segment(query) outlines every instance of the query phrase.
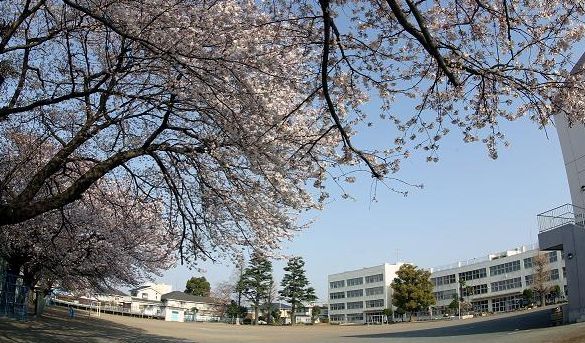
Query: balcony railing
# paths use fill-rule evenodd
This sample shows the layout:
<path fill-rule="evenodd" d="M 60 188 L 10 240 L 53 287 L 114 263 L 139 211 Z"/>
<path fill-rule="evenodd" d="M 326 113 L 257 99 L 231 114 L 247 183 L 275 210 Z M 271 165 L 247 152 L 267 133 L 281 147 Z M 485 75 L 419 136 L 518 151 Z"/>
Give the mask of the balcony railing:
<path fill-rule="evenodd" d="M 545 232 L 562 226 L 568 224 L 572 224 L 585 227 L 585 209 L 571 204 L 565 204 L 537 215 L 537 219 L 539 228 L 539 232 Z"/>

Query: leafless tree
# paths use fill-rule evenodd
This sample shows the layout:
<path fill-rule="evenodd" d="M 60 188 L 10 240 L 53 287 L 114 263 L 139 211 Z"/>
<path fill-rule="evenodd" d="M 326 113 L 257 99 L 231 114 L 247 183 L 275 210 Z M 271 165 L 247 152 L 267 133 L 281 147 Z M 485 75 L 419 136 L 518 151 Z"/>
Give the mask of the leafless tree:
<path fill-rule="evenodd" d="M 219 283 L 216 287 L 212 287 L 211 293 L 211 297 L 213 298 L 216 305 L 216 312 L 217 316 L 222 317 L 226 314 L 227 308 L 232 300 L 235 288 L 235 283 L 228 281 Z"/>
<path fill-rule="evenodd" d="M 549 284 L 550 278 L 549 255 L 545 252 L 540 252 L 534 256 L 532 260 L 534 273 L 532 275 L 533 280 L 532 287 L 534 291 L 538 296 L 540 300 L 541 306 L 545 306 L 545 299 L 551 288 Z"/>

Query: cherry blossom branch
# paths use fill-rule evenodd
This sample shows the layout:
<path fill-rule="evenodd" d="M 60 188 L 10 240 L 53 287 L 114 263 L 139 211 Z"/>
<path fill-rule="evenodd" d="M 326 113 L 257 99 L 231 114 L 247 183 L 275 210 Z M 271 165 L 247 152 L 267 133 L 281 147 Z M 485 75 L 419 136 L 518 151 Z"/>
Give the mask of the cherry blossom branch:
<path fill-rule="evenodd" d="M 414 16 L 416 20 L 420 30 L 417 30 L 407 19 L 399 5 L 395 0 L 386 0 L 397 20 L 408 33 L 410 33 L 437 62 L 439 66 L 454 86 L 459 86 L 460 83 L 447 65 L 444 59 L 438 49 L 431 35 L 426 26 L 423 16 L 415 5 L 410 0 L 406 0 L 406 2 Z"/>
<path fill-rule="evenodd" d="M 334 105 L 329 92 L 328 70 L 329 60 L 329 52 L 331 41 L 332 20 L 329 7 L 329 0 L 320 0 L 319 3 L 320 3 L 323 16 L 323 44 L 321 68 L 321 81 L 322 89 L 327 105 L 328 110 L 335 123 L 343 142 L 346 147 L 357 155 L 368 167 L 373 177 L 379 179 L 383 177 L 369 159 L 366 157 L 364 152 L 354 147 L 349 136 L 343 126 Z"/>
<path fill-rule="evenodd" d="M 60 208 L 67 204 L 79 199 L 94 183 L 105 175 L 119 166 L 137 157 L 144 156 L 156 151 L 167 151 L 181 154 L 204 153 L 206 148 L 193 146 L 174 146 L 163 143 L 160 144 L 152 144 L 147 147 L 128 150 L 117 154 L 95 165 L 82 175 L 65 190 L 57 195 L 39 200 L 31 203 L 24 203 L 16 202 L 10 205 L 0 205 L 0 225 L 8 225 L 18 223 L 31 218 L 48 211 Z"/>

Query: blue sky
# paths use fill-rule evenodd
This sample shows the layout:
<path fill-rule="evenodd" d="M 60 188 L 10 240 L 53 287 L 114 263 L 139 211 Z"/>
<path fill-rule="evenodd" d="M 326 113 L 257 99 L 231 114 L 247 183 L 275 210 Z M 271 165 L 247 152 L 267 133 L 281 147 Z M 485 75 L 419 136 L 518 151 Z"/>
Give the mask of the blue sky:
<path fill-rule="evenodd" d="M 405 161 L 398 176 L 411 183 L 424 183 L 424 190 L 412 189 L 407 198 L 378 186 L 377 202 L 372 202 L 370 195 L 371 179 L 364 175 L 348 190 L 354 199 L 342 199 L 341 193 L 332 188 L 332 200 L 324 210 L 314 214 L 315 224 L 284 246 L 283 254 L 302 256 L 306 260 L 307 275 L 322 301 L 326 301 L 328 274 L 400 260 L 410 262 L 425 268 L 438 266 L 536 242 L 537 238 L 536 214 L 570 201 L 563 161 L 555 128 L 549 126 L 546 133 L 527 119 L 504 124 L 503 128 L 511 144 L 507 149 L 501 146 L 498 160 L 490 159 L 482 143 L 465 144 L 455 130 L 443 140 L 439 152 L 440 162 L 427 164 L 424 153 L 415 153 L 413 158 Z M 214 285 L 229 278 L 234 268 L 228 260 L 221 264 L 204 263 L 199 266 L 205 271 L 192 271 L 181 265 L 167 272 L 158 280 L 173 284 L 174 290 L 182 290 L 188 277 L 204 275 Z M 274 276 L 278 283 L 282 278 L 285 261 L 274 261 Z M 368 140 L 364 139 L 358 144 L 367 144 Z"/>
<path fill-rule="evenodd" d="M 346 189 L 353 199 L 343 199 L 341 191 L 329 184 L 332 196 L 331 201 L 323 211 L 313 214 L 314 224 L 283 247 L 282 254 L 302 256 L 305 260 L 307 275 L 322 302 L 327 302 L 327 275 L 353 269 L 399 261 L 406 261 L 425 268 L 435 267 L 537 242 L 537 214 L 571 201 L 560 146 L 555 127 L 549 126 L 543 131 L 536 124 L 525 117 L 513 122 L 500 122 L 500 128 L 511 144 L 507 149 L 500 143 L 498 160 L 490 159 L 483 143 L 464 143 L 461 134 L 455 129 L 440 142 L 439 163 L 427 163 L 424 151 L 414 152 L 413 157 L 403 162 L 398 177 L 413 184 L 424 184 L 424 189 L 410 189 L 408 198 L 379 187 L 375 202 L 371 201 L 371 177 L 362 174 L 356 183 Z M 200 265 L 204 272 L 188 270 L 184 265 L 168 271 L 159 280 L 172 284 L 174 289 L 183 290 L 189 276 L 206 276 L 213 286 L 230 278 L 235 271 L 230 261 L 217 264 L 205 263 Z M 358 133 L 354 140 L 358 148 L 391 147 L 396 135 L 376 120 L 379 112 L 374 103 L 365 109 L 369 120 L 374 121 L 376 126 L 373 130 Z M 274 261 L 274 278 L 279 283 L 282 278 L 285 261 Z M 393 107 L 393 113 L 410 111 L 414 105 L 401 101 Z M 573 47 L 575 63 L 585 47 L 585 41 Z M 344 28 L 344 18 L 337 24 Z"/>
<path fill-rule="evenodd" d="M 423 268 L 436 267 L 537 242 L 537 214 L 571 201 L 560 146 L 555 127 L 550 125 L 544 131 L 526 117 L 512 122 L 501 121 L 500 128 L 511 144 L 508 148 L 499 143 L 499 159 L 490 159 L 483 143 L 464 143 L 461 135 L 455 128 L 440 142 L 439 163 L 427 163 L 425 152 L 419 151 L 403 163 L 397 177 L 413 184 L 424 184 L 424 189 L 409 189 L 409 197 L 404 197 L 378 186 L 377 202 L 371 202 L 372 179 L 367 175 L 360 175 L 357 182 L 346 189 L 353 199 L 343 199 L 341 191 L 330 182 L 331 200 L 324 210 L 313 214 L 314 224 L 285 245 L 282 251 L 283 255 L 295 255 L 304 257 L 308 277 L 322 302 L 327 302 L 327 275 L 353 269 L 405 260 Z M 201 263 L 202 272 L 193 271 L 181 266 L 167 272 L 158 280 L 173 284 L 174 290 L 183 290 L 189 276 L 206 276 L 213 286 L 230 278 L 234 272 L 232 262 L 225 261 L 217 264 Z M 377 100 L 365 108 L 369 120 L 375 123 L 374 129 L 363 130 L 353 139 L 358 148 L 391 147 L 396 135 L 384 127 L 389 124 L 378 121 Z M 275 280 L 280 283 L 286 261 L 273 262 Z M 393 109 L 394 113 L 410 111 L 414 105 L 401 100 Z M 575 63 L 585 47 L 585 41 L 573 47 Z"/>

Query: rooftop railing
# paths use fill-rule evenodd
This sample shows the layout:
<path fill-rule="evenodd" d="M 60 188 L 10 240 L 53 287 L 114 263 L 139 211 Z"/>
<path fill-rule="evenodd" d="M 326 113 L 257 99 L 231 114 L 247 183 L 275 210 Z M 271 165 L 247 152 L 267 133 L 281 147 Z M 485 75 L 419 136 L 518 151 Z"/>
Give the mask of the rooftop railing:
<path fill-rule="evenodd" d="M 539 232 L 545 232 L 562 226 L 568 224 L 572 224 L 585 227 L 585 209 L 571 204 L 565 204 L 544 212 L 537 215 L 537 219 L 539 228 Z"/>
<path fill-rule="evenodd" d="M 470 259 L 436 267 L 430 268 L 432 272 L 437 272 L 452 269 L 468 266 L 496 259 L 510 256 L 527 251 L 538 249 L 538 243 L 534 243 L 532 244 L 526 245 L 509 250 L 501 252 L 492 253 L 485 256 L 473 258 Z"/>

